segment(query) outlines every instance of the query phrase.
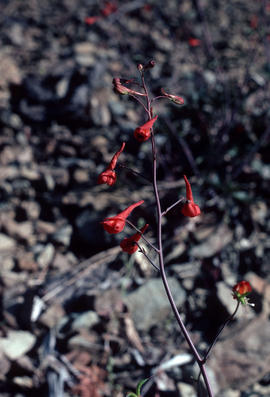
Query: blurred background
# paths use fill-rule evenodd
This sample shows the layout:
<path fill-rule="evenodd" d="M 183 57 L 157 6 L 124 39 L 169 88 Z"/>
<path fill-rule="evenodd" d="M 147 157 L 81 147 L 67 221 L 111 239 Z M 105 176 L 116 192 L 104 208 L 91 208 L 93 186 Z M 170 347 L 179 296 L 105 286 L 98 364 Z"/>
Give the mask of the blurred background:
<path fill-rule="evenodd" d="M 147 121 L 143 109 L 132 98 L 116 96 L 112 88 L 112 78 L 138 79 L 137 64 L 154 60 L 157 65 L 146 73 L 146 81 L 152 96 L 158 96 L 161 90 L 184 97 L 185 103 L 182 107 L 163 100 L 155 102 L 156 136 L 159 152 L 158 178 L 162 205 L 164 210 L 185 193 L 183 174 L 187 175 L 192 185 L 195 202 L 201 206 L 202 215 L 193 219 L 184 218 L 178 206 L 165 217 L 163 232 L 166 269 L 174 296 L 195 344 L 203 354 L 221 326 L 236 307 L 230 290 L 237 281 L 248 280 L 253 288 L 251 299 L 257 306 L 240 310 L 213 351 L 208 363 L 208 370 L 216 397 L 257 397 L 270 395 L 270 335 L 269 218 L 270 143 L 269 102 L 270 51 L 270 1 L 177 0 L 157 1 L 29 0 L 0 0 L 0 260 L 0 397 L 63 396 L 99 397 L 104 396 L 124 397 L 142 379 L 152 376 L 144 389 L 143 396 L 193 397 L 206 395 L 204 389 L 196 386 L 197 369 L 170 310 L 157 272 L 139 252 L 131 256 L 121 251 L 118 243 L 133 232 L 128 227 L 119 235 L 106 235 L 99 222 L 105 217 L 117 214 L 132 203 L 142 199 L 146 202 L 129 217 L 136 225 L 151 224 L 146 234 L 152 243 L 156 242 L 155 203 L 151 185 L 145 180 L 151 177 L 151 146 L 149 142 L 139 144 L 133 137 L 133 129 Z M 105 168 L 124 140 L 126 147 L 120 158 L 120 163 L 143 174 L 145 179 L 134 175 L 128 168 L 117 167 L 117 183 L 112 187 L 97 184 L 97 177 Z M 155 253 L 147 248 L 151 260 L 156 261 Z"/>

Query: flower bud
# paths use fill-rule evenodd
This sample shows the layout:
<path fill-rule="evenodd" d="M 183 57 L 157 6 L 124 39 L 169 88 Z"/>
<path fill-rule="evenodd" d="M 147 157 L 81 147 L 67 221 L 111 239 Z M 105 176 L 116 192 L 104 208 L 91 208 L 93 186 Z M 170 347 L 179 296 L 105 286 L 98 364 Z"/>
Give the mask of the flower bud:
<path fill-rule="evenodd" d="M 176 104 L 181 105 L 185 104 L 184 103 L 184 99 L 181 97 L 174 95 L 166 93 L 162 87 L 161 90 L 161 91 L 164 96 L 168 98 L 173 102 Z"/>
<path fill-rule="evenodd" d="M 146 94 L 145 93 L 141 93 L 137 91 L 130 89 L 126 87 L 121 83 L 120 78 L 114 78 L 113 80 L 113 84 L 114 90 L 115 92 L 120 94 L 123 95 L 133 95 L 146 96 Z"/>

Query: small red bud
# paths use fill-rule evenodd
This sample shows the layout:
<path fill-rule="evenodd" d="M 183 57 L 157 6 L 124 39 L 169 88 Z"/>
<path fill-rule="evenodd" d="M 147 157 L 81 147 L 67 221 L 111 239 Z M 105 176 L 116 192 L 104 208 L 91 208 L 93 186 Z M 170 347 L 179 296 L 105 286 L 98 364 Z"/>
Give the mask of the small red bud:
<path fill-rule="evenodd" d="M 86 17 L 85 19 L 85 23 L 89 25 L 91 25 L 98 21 L 101 17 L 99 16 L 93 16 L 91 17 Z"/>
<path fill-rule="evenodd" d="M 137 91 L 130 89 L 126 87 L 121 83 L 120 78 L 114 78 L 113 81 L 113 87 L 115 92 L 118 93 L 122 95 L 133 95 L 146 96 L 146 94 L 145 93 L 141 93 Z"/>
<path fill-rule="evenodd" d="M 196 47 L 200 46 L 201 42 L 199 39 L 195 38 L 190 38 L 189 37 L 188 42 L 191 47 Z"/>
<path fill-rule="evenodd" d="M 147 64 L 144 65 L 144 70 L 146 70 L 154 67 L 155 65 L 155 61 L 154 60 L 150 60 Z"/>
<path fill-rule="evenodd" d="M 161 91 L 164 96 L 168 98 L 173 102 L 176 104 L 181 105 L 185 104 L 184 103 L 184 99 L 181 97 L 174 95 L 166 93 L 162 87 L 161 90 Z"/>

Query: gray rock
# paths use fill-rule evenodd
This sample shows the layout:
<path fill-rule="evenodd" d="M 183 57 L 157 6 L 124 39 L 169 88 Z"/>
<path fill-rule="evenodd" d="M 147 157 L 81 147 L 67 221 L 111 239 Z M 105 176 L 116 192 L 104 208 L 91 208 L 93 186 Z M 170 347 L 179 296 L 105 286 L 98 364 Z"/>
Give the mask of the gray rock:
<path fill-rule="evenodd" d="M 46 245 L 40 254 L 37 259 L 38 264 L 43 268 L 48 266 L 52 261 L 55 251 L 55 250 L 52 244 L 51 245 L 50 243 Z"/>
<path fill-rule="evenodd" d="M 197 394 L 194 389 L 194 387 L 188 384 L 183 382 L 179 382 L 177 385 L 177 387 L 179 391 L 181 396 L 186 397 L 196 397 L 197 395 Z"/>
<path fill-rule="evenodd" d="M 34 345 L 36 341 L 36 337 L 29 332 L 25 331 L 14 331 L 10 330 L 6 338 L 0 338 L 0 349 L 10 360 L 15 360 L 22 356 L 31 350 Z"/>
<path fill-rule="evenodd" d="M 65 246 L 69 246 L 73 229 L 71 225 L 66 225 L 61 227 L 53 234 L 53 236 L 52 237 L 54 241 Z"/>
<path fill-rule="evenodd" d="M 6 235 L 2 233 L 0 233 L 0 252 L 9 251 L 15 248 L 16 244 L 15 240 L 14 240 Z"/>
<path fill-rule="evenodd" d="M 269 342 L 270 328 L 270 324 L 269 319 L 262 317 L 257 317 L 253 320 L 241 321 L 230 328 L 229 338 L 216 345 L 208 361 L 208 365 L 214 372 L 220 391 L 227 390 L 229 387 L 236 390 L 244 391 L 270 371 L 270 346 Z"/>
<path fill-rule="evenodd" d="M 205 258 L 210 257 L 218 253 L 228 244 L 232 241 L 233 235 L 232 231 L 228 227 L 226 224 L 221 224 L 214 232 L 214 233 L 209 236 L 206 241 L 196 246 L 191 249 L 191 255 L 200 258 Z"/>
<path fill-rule="evenodd" d="M 99 320 L 98 316 L 96 313 L 96 312 L 90 310 L 81 314 L 76 317 L 72 324 L 72 329 L 74 330 L 78 330 L 84 328 L 88 329 L 97 324 Z"/>
<path fill-rule="evenodd" d="M 165 292 L 161 279 L 154 279 L 148 281 L 140 288 L 123 298 L 130 311 L 132 318 L 137 329 L 147 331 L 151 327 L 157 324 L 163 323 L 171 312 L 171 308 Z M 184 291 L 176 280 L 169 277 L 168 282 L 177 306 L 181 306 L 185 299 L 185 295 Z"/>

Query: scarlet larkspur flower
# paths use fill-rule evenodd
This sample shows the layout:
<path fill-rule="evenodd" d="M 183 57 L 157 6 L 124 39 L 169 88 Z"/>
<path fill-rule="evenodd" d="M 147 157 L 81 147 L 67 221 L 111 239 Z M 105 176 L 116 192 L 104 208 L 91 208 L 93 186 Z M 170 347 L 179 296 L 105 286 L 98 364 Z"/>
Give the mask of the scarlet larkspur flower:
<path fill-rule="evenodd" d="M 184 178 L 186 186 L 186 202 L 182 207 L 181 211 L 184 216 L 190 217 L 194 217 L 200 215 L 201 212 L 199 207 L 198 205 L 194 203 L 191 187 L 191 186 L 186 176 L 184 174 Z"/>
<path fill-rule="evenodd" d="M 113 2 L 107 2 L 105 5 L 105 6 L 101 11 L 102 14 L 106 17 L 113 13 L 117 10 L 117 7 L 115 3 Z"/>
<path fill-rule="evenodd" d="M 156 114 L 156 116 L 141 126 L 136 128 L 134 132 L 135 139 L 139 141 L 139 142 L 143 142 L 149 139 L 151 135 L 151 128 L 152 128 L 155 121 L 156 121 L 158 117 Z"/>
<path fill-rule="evenodd" d="M 114 78 L 113 80 L 113 84 L 114 90 L 115 92 L 120 94 L 123 95 L 133 95 L 146 96 L 146 94 L 145 93 L 141 93 L 137 91 L 130 89 L 122 84 L 120 80 L 120 78 Z"/>
<path fill-rule="evenodd" d="M 120 149 L 114 155 L 109 165 L 106 169 L 106 170 L 101 173 L 98 178 L 98 184 L 106 184 L 110 186 L 114 185 L 116 181 L 117 177 L 116 178 L 116 173 L 114 170 L 116 166 L 118 158 L 124 149 L 125 145 L 125 142 L 123 142 Z"/>
<path fill-rule="evenodd" d="M 86 17 L 85 19 L 85 23 L 89 25 L 91 25 L 98 21 L 101 17 L 99 16 L 93 16 L 91 17 Z"/>
<path fill-rule="evenodd" d="M 161 91 L 164 96 L 168 98 L 173 102 L 176 104 L 181 105 L 185 104 L 184 103 L 184 99 L 181 97 L 174 95 L 166 93 L 162 87 L 161 90 Z"/>
<path fill-rule="evenodd" d="M 131 254 L 135 253 L 137 251 L 138 247 L 135 243 L 139 241 L 140 240 L 142 235 L 148 227 L 150 225 L 146 224 L 140 229 L 141 233 L 138 232 L 129 237 L 125 238 L 120 244 L 120 246 L 124 252 Z"/>
<path fill-rule="evenodd" d="M 140 205 L 144 203 L 144 200 L 140 200 L 139 202 L 133 204 L 128 207 L 123 211 L 115 216 L 106 218 L 101 223 L 106 231 L 111 234 L 115 234 L 119 233 L 124 229 L 126 221 L 127 218 L 134 209 Z"/>
<path fill-rule="evenodd" d="M 241 303 L 245 305 L 249 303 L 248 302 L 247 295 L 251 293 L 252 292 L 252 288 L 249 282 L 244 280 L 239 282 L 232 288 L 233 294 L 233 298 L 236 299 Z"/>
<path fill-rule="evenodd" d="M 98 178 L 98 184 L 106 184 L 109 186 L 111 186 L 115 184 L 117 178 L 116 176 L 116 172 L 113 170 L 107 169 L 101 173 Z"/>
<path fill-rule="evenodd" d="M 199 39 L 195 38 L 190 38 L 189 37 L 188 42 L 191 47 L 198 47 L 201 43 L 201 41 Z"/>

